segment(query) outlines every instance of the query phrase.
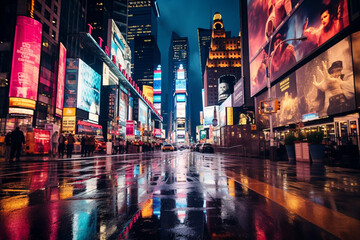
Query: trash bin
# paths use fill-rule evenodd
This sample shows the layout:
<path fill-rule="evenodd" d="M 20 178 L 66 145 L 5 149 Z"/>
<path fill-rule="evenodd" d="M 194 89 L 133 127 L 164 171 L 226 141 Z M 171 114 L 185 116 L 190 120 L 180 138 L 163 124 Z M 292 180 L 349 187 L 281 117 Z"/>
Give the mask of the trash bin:
<path fill-rule="evenodd" d="M 111 153 L 112 155 L 112 142 L 107 142 L 106 145 L 106 154 L 110 155 Z"/>

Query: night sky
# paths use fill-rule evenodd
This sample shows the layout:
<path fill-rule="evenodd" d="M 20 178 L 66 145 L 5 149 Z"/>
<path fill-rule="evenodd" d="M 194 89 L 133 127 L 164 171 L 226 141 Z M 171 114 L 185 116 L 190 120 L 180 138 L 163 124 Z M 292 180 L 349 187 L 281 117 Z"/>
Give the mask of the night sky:
<path fill-rule="evenodd" d="M 209 29 L 212 23 L 212 19 L 215 12 L 219 12 L 222 16 L 224 27 L 226 31 L 231 31 L 232 36 L 238 36 L 240 30 L 239 17 L 239 0 L 225 0 L 221 1 L 217 0 L 157 0 L 161 15 L 158 24 L 158 45 L 161 51 L 162 73 L 163 80 L 167 82 L 168 62 L 168 54 L 171 38 L 171 33 L 175 32 L 181 37 L 188 37 L 190 46 L 189 79 L 189 86 L 192 96 L 192 126 L 199 125 L 199 113 L 202 107 L 201 101 L 201 93 L 202 85 L 198 41 L 197 32 L 197 28 L 204 28 Z"/>

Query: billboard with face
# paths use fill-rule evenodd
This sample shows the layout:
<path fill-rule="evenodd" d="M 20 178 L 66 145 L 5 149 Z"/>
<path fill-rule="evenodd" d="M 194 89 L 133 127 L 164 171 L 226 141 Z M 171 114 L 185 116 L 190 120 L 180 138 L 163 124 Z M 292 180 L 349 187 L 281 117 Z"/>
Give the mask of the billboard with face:
<path fill-rule="evenodd" d="M 218 80 L 218 102 L 220 102 L 220 103 L 227 99 L 233 92 L 233 88 L 235 81 L 235 76 L 231 75 L 223 75 L 225 76 L 221 76 Z"/>
<path fill-rule="evenodd" d="M 282 80 L 271 89 L 272 95 L 280 101 L 281 105 L 280 110 L 274 115 L 274 126 L 281 126 L 302 121 L 307 121 L 325 117 L 344 112 L 355 110 L 355 96 L 353 70 L 350 43 L 350 38 L 348 37 L 332 47 L 299 69 L 294 73 Z M 268 126 L 268 115 L 257 115 L 259 127 L 264 127 Z M 267 91 L 256 98 L 255 103 L 258 107 L 259 101 L 267 98 Z"/>
<path fill-rule="evenodd" d="M 81 109 L 88 112 L 99 115 L 100 113 L 100 101 L 101 79 L 101 75 L 100 75 L 80 59 L 79 60 L 78 80 L 77 103 L 77 108 Z"/>
<path fill-rule="evenodd" d="M 60 43 L 59 62 L 58 76 L 57 83 L 57 91 L 56 104 L 56 108 L 61 109 L 63 109 L 64 97 L 64 86 L 65 80 L 66 60 L 66 49 L 62 43 Z"/>
<path fill-rule="evenodd" d="M 252 44 L 249 44 L 249 56 L 251 60 L 254 57 L 258 51 L 283 21 L 294 9 L 296 5 L 300 0 L 247 0 L 248 4 L 248 20 L 249 42 Z"/>
<path fill-rule="evenodd" d="M 12 69 L 10 79 L 9 97 L 12 97 L 30 99 L 36 101 L 37 99 L 38 84 L 39 78 L 39 70 L 41 50 L 42 30 L 42 24 L 34 19 L 22 16 L 17 17 L 14 43 L 12 63 Z M 19 104 L 18 107 L 22 107 Z"/>
<path fill-rule="evenodd" d="M 276 79 L 285 73 L 296 64 L 349 25 L 349 21 L 348 4 L 347 0 L 334 0 L 325 2 L 323 1 L 316 1 L 304 0 L 287 20 L 281 26 L 274 34 L 270 48 L 270 62 L 268 57 L 269 44 L 264 44 L 263 48 L 259 48 L 259 54 L 253 57 L 250 65 L 251 77 L 251 96 L 253 96 L 266 86 L 266 78 L 265 71 L 269 60 L 271 81 Z M 306 41 L 293 40 L 283 41 L 289 39 L 299 38 L 306 37 Z"/>

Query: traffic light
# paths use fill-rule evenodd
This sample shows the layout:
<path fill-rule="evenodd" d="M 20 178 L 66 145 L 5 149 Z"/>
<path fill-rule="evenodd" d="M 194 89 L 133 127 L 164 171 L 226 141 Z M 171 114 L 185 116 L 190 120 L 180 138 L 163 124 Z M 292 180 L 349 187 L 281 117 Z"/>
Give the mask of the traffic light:
<path fill-rule="evenodd" d="M 276 113 L 279 109 L 280 111 L 280 102 L 277 98 L 275 101 L 275 111 Z"/>

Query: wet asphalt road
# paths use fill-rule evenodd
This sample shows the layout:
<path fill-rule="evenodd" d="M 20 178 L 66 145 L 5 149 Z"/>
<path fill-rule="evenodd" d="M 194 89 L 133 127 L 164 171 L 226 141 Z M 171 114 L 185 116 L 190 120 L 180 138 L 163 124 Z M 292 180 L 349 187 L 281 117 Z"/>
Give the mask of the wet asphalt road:
<path fill-rule="evenodd" d="M 161 152 L 88 158 L 69 160 L 59 160 L 25 159 L 19 163 L 9 164 L 0 159 L 0 239 L 162 239 L 360 239 L 360 171 L 354 170 L 317 166 L 301 163 L 293 165 L 283 162 L 272 162 L 262 159 L 242 158 L 212 154 L 193 153 L 187 150 L 182 152 L 166 153 Z"/>

